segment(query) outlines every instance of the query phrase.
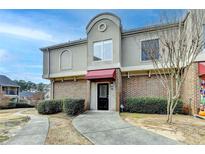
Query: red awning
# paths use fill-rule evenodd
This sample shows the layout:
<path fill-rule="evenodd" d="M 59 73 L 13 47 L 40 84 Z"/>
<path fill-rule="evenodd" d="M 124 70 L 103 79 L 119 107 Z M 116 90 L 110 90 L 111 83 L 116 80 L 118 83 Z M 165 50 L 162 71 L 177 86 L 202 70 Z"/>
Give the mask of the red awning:
<path fill-rule="evenodd" d="M 116 73 L 115 74 L 115 69 L 107 69 L 105 70 L 98 70 L 88 71 L 86 75 L 86 79 L 90 80 L 95 79 L 115 79 Z"/>
<path fill-rule="evenodd" d="M 198 68 L 199 76 L 205 75 L 205 62 L 199 62 L 198 64 Z"/>

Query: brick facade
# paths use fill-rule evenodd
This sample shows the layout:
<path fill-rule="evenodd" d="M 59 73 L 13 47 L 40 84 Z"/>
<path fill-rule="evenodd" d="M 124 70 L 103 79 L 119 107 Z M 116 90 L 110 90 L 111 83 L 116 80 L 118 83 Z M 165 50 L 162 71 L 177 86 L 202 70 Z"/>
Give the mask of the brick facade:
<path fill-rule="evenodd" d="M 166 97 L 167 95 L 166 91 L 162 84 L 157 78 L 157 77 L 153 75 L 150 77 L 147 76 L 149 75 L 143 75 L 139 76 L 135 76 L 125 77 L 122 78 L 122 87 L 123 95 L 122 93 L 123 99 L 124 102 L 128 97 L 138 97 L 155 96 Z"/>
<path fill-rule="evenodd" d="M 196 114 L 197 113 L 197 109 L 199 106 L 200 98 L 200 94 L 199 90 L 200 90 L 199 84 L 198 69 L 198 63 L 193 63 L 188 72 L 182 88 L 181 95 L 182 98 L 184 103 L 190 108 L 191 108 L 191 112 L 192 114 Z"/>
<path fill-rule="evenodd" d="M 151 97 L 149 96 L 158 97 L 167 97 L 166 89 L 164 88 L 162 84 L 157 78 L 154 74 L 149 77 L 147 73 L 147 75 L 131 75 L 128 79 L 128 76 L 122 76 L 120 69 L 116 69 L 116 85 L 115 83 L 116 89 L 116 110 L 119 111 L 120 109 L 120 103 L 125 102 L 126 98 L 133 97 L 147 97 L 145 96 Z M 82 79 L 75 81 L 71 80 L 65 81 L 55 81 L 53 84 L 53 89 L 54 99 L 73 98 L 77 98 L 77 99 L 81 98 L 85 99 L 85 109 L 89 109 L 91 91 L 90 92 L 91 84 L 89 80 L 86 80 Z M 199 86 L 198 67 L 197 63 L 194 63 L 191 67 L 189 71 L 186 79 L 182 88 L 181 97 L 182 98 L 184 103 L 188 104 L 191 108 L 192 114 L 195 114 L 199 105 L 199 101 L 200 97 L 199 92 Z"/>
<path fill-rule="evenodd" d="M 87 81 L 85 80 L 79 80 L 75 81 L 71 80 L 72 81 L 62 81 L 64 82 L 59 81 L 55 81 L 53 84 L 53 89 L 54 99 L 73 98 L 78 99 L 80 98 L 85 99 L 87 99 Z"/>
<path fill-rule="evenodd" d="M 120 105 L 122 101 L 122 77 L 120 69 L 116 69 L 116 110 L 119 111 L 120 109 Z"/>

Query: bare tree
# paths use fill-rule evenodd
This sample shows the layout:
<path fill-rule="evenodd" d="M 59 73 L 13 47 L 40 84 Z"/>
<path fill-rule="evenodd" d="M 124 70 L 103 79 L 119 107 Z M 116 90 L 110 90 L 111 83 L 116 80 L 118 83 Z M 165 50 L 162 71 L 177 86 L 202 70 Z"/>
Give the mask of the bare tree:
<path fill-rule="evenodd" d="M 178 17 L 174 18 L 164 13 L 161 19 L 161 29 L 157 33 L 160 41 L 160 53 L 159 48 L 157 49 L 155 45 L 151 44 L 149 46 L 149 53 L 148 53 L 153 64 L 155 73 L 162 84 L 167 91 L 167 123 L 171 124 L 174 111 L 179 101 L 183 84 L 191 65 L 202 50 L 204 46 L 203 29 L 204 12 L 199 10 L 189 10 L 184 20 Z"/>

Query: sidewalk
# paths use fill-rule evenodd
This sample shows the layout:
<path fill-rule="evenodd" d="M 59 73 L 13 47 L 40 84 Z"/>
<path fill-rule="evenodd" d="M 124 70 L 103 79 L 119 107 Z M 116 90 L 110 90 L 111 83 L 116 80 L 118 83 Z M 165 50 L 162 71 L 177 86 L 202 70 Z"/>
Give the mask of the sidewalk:
<path fill-rule="evenodd" d="M 174 145 L 181 144 L 181 143 L 155 133 L 146 130 L 129 124 L 122 120 L 117 112 L 87 112 L 85 113 L 80 115 L 75 118 L 74 117 L 73 123 L 74 127 L 83 135 L 89 139 L 92 143 L 99 145 Z"/>
<path fill-rule="evenodd" d="M 40 145 L 44 144 L 48 131 L 49 126 L 49 122 L 47 117 L 40 116 L 28 115 L 31 119 L 22 129 L 18 131 L 16 135 L 7 141 L 5 144 L 10 145 Z"/>

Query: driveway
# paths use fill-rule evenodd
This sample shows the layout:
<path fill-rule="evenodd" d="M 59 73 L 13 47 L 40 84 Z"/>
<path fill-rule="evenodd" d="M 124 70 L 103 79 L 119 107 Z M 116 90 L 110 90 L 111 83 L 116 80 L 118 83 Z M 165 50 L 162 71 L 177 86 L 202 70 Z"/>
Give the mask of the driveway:
<path fill-rule="evenodd" d="M 122 120 L 117 112 L 92 112 L 90 111 L 85 113 L 74 118 L 73 123 L 74 127 L 83 135 L 89 139 L 92 143 L 99 145 L 172 145 L 181 144 L 178 142 L 160 135 L 129 124 Z"/>
<path fill-rule="evenodd" d="M 31 115 L 29 114 L 30 120 L 24 127 L 17 132 L 15 136 L 14 136 L 3 144 L 12 145 L 40 145 L 44 144 L 45 140 L 47 136 L 49 125 L 48 119 L 47 117 Z M 26 115 L 20 113 L 22 112 L 16 114 L 22 115 Z"/>

